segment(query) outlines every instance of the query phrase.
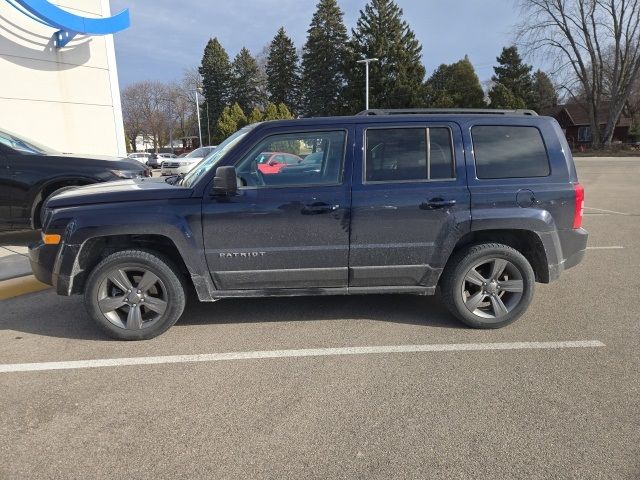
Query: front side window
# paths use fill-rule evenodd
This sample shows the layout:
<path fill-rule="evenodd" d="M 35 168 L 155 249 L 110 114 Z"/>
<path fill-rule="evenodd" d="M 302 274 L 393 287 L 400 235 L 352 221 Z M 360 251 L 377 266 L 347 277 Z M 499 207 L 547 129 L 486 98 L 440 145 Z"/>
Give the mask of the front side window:
<path fill-rule="evenodd" d="M 272 135 L 263 140 L 252 149 L 250 153 L 235 166 L 242 186 L 251 188 L 297 186 L 328 185 L 336 185 L 341 184 L 345 153 L 346 131 L 329 131 L 327 132 L 307 132 Z"/>
<path fill-rule="evenodd" d="M 476 167 L 476 174 L 478 179 L 494 179 L 540 177 L 547 177 L 550 173 L 549 161 L 545 145 L 539 130 L 535 127 L 517 126 L 474 126 L 472 130 Z"/>
<path fill-rule="evenodd" d="M 369 129 L 366 134 L 366 172 L 365 181 L 370 182 L 381 182 L 447 180 L 455 179 L 455 166 L 452 142 L 451 131 L 445 127 L 432 127 L 428 128 L 415 128 Z"/>

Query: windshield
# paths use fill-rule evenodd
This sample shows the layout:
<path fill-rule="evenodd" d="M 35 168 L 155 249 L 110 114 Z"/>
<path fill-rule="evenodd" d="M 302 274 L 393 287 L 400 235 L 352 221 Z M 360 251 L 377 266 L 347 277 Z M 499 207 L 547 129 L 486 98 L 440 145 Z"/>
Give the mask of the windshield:
<path fill-rule="evenodd" d="M 200 178 L 221 161 L 230 150 L 252 130 L 257 124 L 253 124 L 245 127 L 229 137 L 223 142 L 208 156 L 200 162 L 188 173 L 186 175 L 180 184 L 183 186 L 190 187 L 194 185 L 197 181 Z"/>
<path fill-rule="evenodd" d="M 5 130 L 0 130 L 0 143 L 20 152 L 30 154 L 59 154 L 59 152 L 24 137 L 19 137 L 16 135 Z"/>
<path fill-rule="evenodd" d="M 206 156 L 210 153 L 211 149 L 211 148 L 206 147 L 202 147 L 195 150 L 186 155 L 186 158 L 202 158 Z"/>

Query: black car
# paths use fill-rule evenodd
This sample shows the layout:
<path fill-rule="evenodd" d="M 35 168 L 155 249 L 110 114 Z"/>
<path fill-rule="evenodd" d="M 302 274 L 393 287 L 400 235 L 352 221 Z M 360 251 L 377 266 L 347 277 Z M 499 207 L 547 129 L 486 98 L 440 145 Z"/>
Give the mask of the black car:
<path fill-rule="evenodd" d="M 149 170 L 139 162 L 133 160 L 91 156 L 79 156 L 59 153 L 47 147 L 0 129 L 0 230 L 13 229 L 40 228 L 42 207 L 49 197 L 65 188 L 115 180 L 141 178 L 149 175 Z"/>
<path fill-rule="evenodd" d="M 184 176 L 124 181 L 106 186 L 82 187 L 57 194 L 47 205 L 42 242 L 30 247 L 31 265 L 38 279 L 54 286 L 60 295 L 83 294 L 90 317 L 112 337 L 133 340 L 153 338 L 166 330 L 182 316 L 187 290 L 195 290 L 201 302 L 240 297 L 398 293 L 432 296 L 439 289 L 446 307 L 462 322 L 476 328 L 500 328 L 521 317 L 532 300 L 536 282 L 549 283 L 584 259 L 588 235 L 582 227 L 584 195 L 564 133 L 556 120 L 527 111 L 418 111 L 370 111 L 360 116 L 276 121 L 247 126 L 226 140 L 217 150 Z M 306 166 L 264 173 L 257 165 L 262 152 L 283 151 L 308 159 Z"/>

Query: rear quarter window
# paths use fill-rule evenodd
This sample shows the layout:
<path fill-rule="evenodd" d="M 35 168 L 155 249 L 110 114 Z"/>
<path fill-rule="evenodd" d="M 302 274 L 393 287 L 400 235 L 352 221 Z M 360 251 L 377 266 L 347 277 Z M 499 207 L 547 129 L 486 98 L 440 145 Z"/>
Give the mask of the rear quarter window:
<path fill-rule="evenodd" d="M 471 129 L 475 154 L 476 174 L 479 179 L 527 178 L 534 177 L 547 177 L 550 173 L 550 168 L 548 154 L 540 131 L 536 127 L 518 126 L 476 126 Z"/>

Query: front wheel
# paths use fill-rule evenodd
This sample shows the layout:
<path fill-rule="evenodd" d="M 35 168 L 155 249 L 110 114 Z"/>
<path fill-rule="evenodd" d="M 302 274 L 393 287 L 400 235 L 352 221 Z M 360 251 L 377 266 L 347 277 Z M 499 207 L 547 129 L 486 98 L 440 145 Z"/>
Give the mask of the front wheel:
<path fill-rule="evenodd" d="M 101 329 L 113 338 L 121 340 L 144 340 L 153 338 L 163 333 L 178 321 L 183 312 L 185 305 L 185 288 L 180 276 L 176 275 L 177 270 L 169 260 L 157 253 L 143 250 L 128 250 L 115 253 L 107 257 L 93 270 L 88 279 L 85 290 L 85 305 L 89 314 Z"/>
<path fill-rule="evenodd" d="M 535 283 L 535 275 L 529 262 L 520 252 L 508 246 L 500 244 L 477 244 L 462 250 L 454 255 L 445 270 L 442 281 L 442 293 L 444 302 L 453 315 L 467 325 L 476 328 L 493 329 L 500 328 L 514 322 L 525 313 L 534 295 Z"/>

